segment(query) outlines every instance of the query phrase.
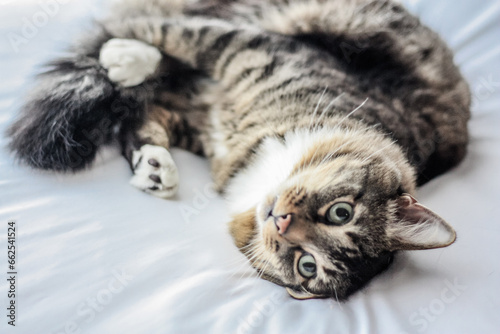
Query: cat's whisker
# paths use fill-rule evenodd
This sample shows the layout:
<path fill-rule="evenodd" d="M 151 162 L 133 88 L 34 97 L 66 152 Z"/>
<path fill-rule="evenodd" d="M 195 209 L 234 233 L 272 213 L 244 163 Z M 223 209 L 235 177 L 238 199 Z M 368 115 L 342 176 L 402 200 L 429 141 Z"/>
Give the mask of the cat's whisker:
<path fill-rule="evenodd" d="M 262 253 L 266 251 L 265 250 L 262 246 L 263 245 L 259 244 L 256 243 L 254 247 L 250 251 L 245 253 L 246 256 L 250 262 L 252 262 L 254 258 L 258 256 Z"/>
<path fill-rule="evenodd" d="M 250 263 L 252 263 L 256 258 L 260 257 L 265 250 L 260 249 L 256 249 L 253 253 L 248 255 L 247 258 Z"/>
<path fill-rule="evenodd" d="M 227 280 L 228 281 L 234 278 L 238 281 L 249 275 L 253 276 L 252 277 L 256 275 L 254 267 L 250 266 L 240 266 L 238 269 L 233 272 Z"/>
<path fill-rule="evenodd" d="M 333 291 L 334 289 L 335 296 L 337 303 L 339 306 L 342 311 L 343 309 L 343 308 L 340 302 L 339 301 L 337 291 L 335 286 L 333 286 Z"/>
<path fill-rule="evenodd" d="M 338 147 L 335 151 L 331 152 L 324 157 L 320 163 L 321 164 L 322 164 L 329 160 L 343 148 L 349 144 L 350 144 L 355 141 L 353 140 L 352 140 L 345 143 Z"/>
<path fill-rule="evenodd" d="M 231 273 L 224 281 L 226 282 L 230 280 L 233 276 L 240 272 L 241 272 L 241 270 L 247 266 L 248 262 L 246 258 L 242 258 L 244 259 L 239 259 L 239 261 L 237 261 L 231 264 L 228 264 L 224 267 L 229 268 L 229 272 Z"/>
<path fill-rule="evenodd" d="M 254 248 L 249 251 L 245 253 L 244 254 L 248 260 L 248 261 L 252 262 L 253 259 L 261 253 L 264 251 L 257 246 L 259 245 L 256 245 L 255 248 Z"/>
<path fill-rule="evenodd" d="M 244 275 L 255 272 L 255 270 L 252 265 L 255 261 L 255 257 L 261 256 L 259 255 L 261 254 L 256 254 L 253 260 L 248 260 L 246 257 L 238 267 L 232 270 L 234 272 L 227 278 L 226 282 L 232 279 L 236 274 L 240 274 L 238 278 L 238 280 L 242 279 Z"/>
<path fill-rule="evenodd" d="M 266 271 L 266 270 L 269 266 L 270 262 L 271 262 L 269 258 L 268 258 L 264 260 L 265 263 L 263 268 L 259 273 L 258 278 L 261 279 L 263 275 Z"/>
<path fill-rule="evenodd" d="M 358 138 L 354 138 L 350 140 L 339 146 L 335 151 L 331 152 L 324 157 L 320 164 L 324 163 L 329 160 L 342 149 L 346 146 L 351 144 L 355 142 L 357 139 Z M 372 135 L 367 138 L 373 137 L 376 137 L 376 135 Z"/>
<path fill-rule="evenodd" d="M 316 126 L 314 130 L 316 130 L 319 128 L 319 124 L 322 119 L 326 113 L 327 112 L 328 112 L 333 104 L 341 97 L 345 94 L 343 91 L 342 93 L 338 95 L 334 98 L 332 100 L 323 110 L 316 122 Z"/>
<path fill-rule="evenodd" d="M 240 264 L 237 268 L 232 268 L 230 272 L 232 273 L 224 280 L 224 284 L 230 281 L 234 278 L 238 280 L 240 280 L 245 276 L 254 272 L 253 268 L 249 266 L 247 261 L 244 261 L 246 262 Z"/>
<path fill-rule="evenodd" d="M 318 151 L 320 147 L 319 145 L 316 145 L 316 148 L 308 164 L 306 165 L 308 166 L 303 168 L 306 169 L 307 169 L 311 167 L 313 162 L 314 161 Z"/>
<path fill-rule="evenodd" d="M 246 267 L 245 269 L 245 264 L 249 263 L 248 262 L 244 262 L 242 266 L 241 264 L 237 269 L 231 269 L 231 274 L 224 279 L 220 281 L 220 286 L 226 285 L 226 284 L 230 282 L 235 278 L 236 282 L 241 280 L 245 277 L 251 276 L 251 277 L 255 276 L 255 270 L 251 267 Z"/>
<path fill-rule="evenodd" d="M 247 258 L 246 253 L 244 253 L 242 254 L 246 256 L 245 257 L 231 260 L 225 263 L 226 266 L 232 266 L 238 264 L 242 262 L 246 262 L 248 261 Z"/>
<path fill-rule="evenodd" d="M 311 118 L 309 126 L 310 129 L 313 125 L 315 116 L 316 115 L 320 105 L 326 92 L 328 88 L 328 86 L 326 86 L 321 95 L 316 106 L 312 115 Z"/>
<path fill-rule="evenodd" d="M 235 275 L 239 274 L 238 280 L 241 280 L 246 275 L 250 274 L 255 277 L 255 270 L 251 265 L 255 258 L 259 257 L 261 252 L 263 252 L 256 240 L 251 240 L 248 245 L 242 247 L 241 249 L 247 249 L 247 251 L 242 251 L 243 257 L 237 259 L 229 262 L 224 265 L 229 266 L 231 274 L 224 279 L 220 280 L 220 286 L 221 286 L 232 280 Z"/>
<path fill-rule="evenodd" d="M 388 148 L 389 147 L 394 145 L 395 143 L 391 141 L 388 145 L 386 145 L 374 152 L 370 155 L 361 161 L 361 164 L 365 163 L 367 161 L 373 157 L 375 155 Z"/>
<path fill-rule="evenodd" d="M 259 244 L 256 248 L 257 252 L 250 258 L 249 259 L 250 264 L 252 265 L 253 269 L 258 269 L 259 275 L 258 273 L 257 277 L 261 278 L 262 274 L 267 268 L 269 260 L 269 256 L 266 252 L 266 249 L 261 245 L 263 244 Z M 256 265 L 259 263 L 264 263 L 264 265 L 260 265 L 257 267 Z"/>
<path fill-rule="evenodd" d="M 238 280 L 242 279 L 245 274 L 251 273 L 253 277 L 258 277 L 257 266 L 256 268 L 257 263 L 260 263 L 264 261 L 259 258 L 257 258 L 250 262 L 250 266 L 245 269 L 238 278 Z M 241 270 L 241 266 L 238 270 L 239 271 Z M 232 276 L 237 273 L 236 271 Z M 258 256 L 260 257 L 262 254 Z"/>
<path fill-rule="evenodd" d="M 340 125 L 342 125 L 344 121 L 361 108 L 369 99 L 370 98 L 366 98 L 361 104 L 344 117 L 342 118 L 337 125 L 335 126 L 340 128 Z M 318 126 L 321 119 L 325 113 L 336 100 L 344 94 L 345 93 L 342 93 L 339 95 L 331 101 L 327 107 L 326 106 L 317 121 L 315 129 L 318 129 Z M 316 156 L 319 149 L 319 147 L 317 147 L 311 158 L 307 167 L 307 168 L 311 167 L 312 164 L 315 159 Z M 324 91 L 312 116 L 312 120 L 314 120 L 315 114 L 316 116 L 317 109 L 326 89 L 325 87 L 325 91 Z"/>
<path fill-rule="evenodd" d="M 340 121 L 337 125 L 339 125 L 339 126 L 353 114 L 361 108 L 369 99 L 368 96 L 361 104 L 348 114 L 343 118 Z"/>
<path fill-rule="evenodd" d="M 244 263 L 248 262 L 248 259 L 256 255 L 257 251 L 259 251 L 258 246 L 253 239 L 249 244 L 240 248 L 241 253 L 245 256 L 244 257 L 231 261 L 228 262 L 227 265 L 232 265 Z"/>
<path fill-rule="evenodd" d="M 253 240 L 251 241 L 250 241 L 248 245 L 240 247 L 240 249 L 239 247 L 240 251 L 242 251 L 246 249 L 248 249 L 254 246 L 255 246 L 254 240 Z"/>

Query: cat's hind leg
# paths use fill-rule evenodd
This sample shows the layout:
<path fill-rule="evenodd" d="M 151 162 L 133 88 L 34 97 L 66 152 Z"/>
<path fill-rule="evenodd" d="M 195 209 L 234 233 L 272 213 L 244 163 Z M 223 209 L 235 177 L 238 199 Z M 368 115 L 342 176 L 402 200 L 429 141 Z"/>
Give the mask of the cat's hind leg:
<path fill-rule="evenodd" d="M 147 118 L 142 125 L 125 125 L 121 133 L 122 153 L 127 160 L 134 174 L 130 180 L 131 185 L 145 192 L 161 198 L 171 198 L 177 193 L 179 182 L 179 177 L 176 165 L 169 151 L 170 146 L 178 146 L 199 154 L 203 151 L 197 129 L 193 127 L 178 113 L 169 111 L 156 105 L 149 110 Z"/>
<path fill-rule="evenodd" d="M 131 185 L 145 192 L 161 198 L 169 198 L 174 196 L 178 190 L 179 178 L 176 165 L 169 151 L 170 143 L 167 131 L 154 119 L 148 118 L 141 126 L 128 128 L 124 127 L 121 134 L 122 153 L 129 163 L 133 174 L 130 180 Z"/>
<path fill-rule="evenodd" d="M 146 192 L 162 198 L 168 198 L 174 196 L 178 188 L 178 175 L 177 168 L 168 150 L 170 145 L 167 131 L 155 120 L 148 116 L 144 123 L 138 127 L 134 124 L 124 124 L 122 131 L 122 141 L 123 153 L 127 159 L 134 174 L 130 181 L 130 184 Z M 142 83 L 155 72 L 162 58 L 161 54 L 158 49 L 137 40 L 115 38 L 105 42 L 100 51 L 99 62 L 107 71 L 110 80 L 124 87 L 133 87 Z"/>
<path fill-rule="evenodd" d="M 203 150 L 199 136 L 199 120 L 203 118 L 197 105 L 195 96 L 189 96 L 189 92 L 195 90 L 196 80 L 190 80 L 189 75 L 172 66 L 169 70 L 172 77 L 183 77 L 185 82 L 179 82 L 173 87 L 161 87 L 157 90 L 163 92 L 157 95 L 157 104 L 150 104 L 146 106 L 145 118 L 141 124 L 134 122 L 124 123 L 121 128 L 120 139 L 122 146 L 122 153 L 128 161 L 134 174 L 130 180 L 130 184 L 146 192 L 158 197 L 167 198 L 174 196 L 178 189 L 179 179 L 177 168 L 168 149 L 172 146 L 177 146 L 191 151 L 197 154 L 202 154 Z M 141 84 L 157 72 L 163 56 L 157 48 L 138 40 L 114 38 L 105 43 L 101 49 L 99 60 L 102 66 L 107 69 L 109 79 L 123 87 L 132 87 Z M 191 125 L 187 118 L 194 116 L 196 125 Z M 165 104 L 172 106 L 174 111 L 160 107 Z"/>

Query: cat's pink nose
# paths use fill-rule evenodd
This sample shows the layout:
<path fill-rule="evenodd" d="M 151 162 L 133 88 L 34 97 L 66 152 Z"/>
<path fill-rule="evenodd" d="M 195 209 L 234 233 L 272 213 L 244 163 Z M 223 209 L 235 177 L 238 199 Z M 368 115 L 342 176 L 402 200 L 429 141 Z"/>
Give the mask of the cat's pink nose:
<path fill-rule="evenodd" d="M 290 214 L 285 215 L 276 217 L 274 221 L 280 235 L 282 235 L 285 233 L 289 226 L 292 220 L 292 215 Z"/>

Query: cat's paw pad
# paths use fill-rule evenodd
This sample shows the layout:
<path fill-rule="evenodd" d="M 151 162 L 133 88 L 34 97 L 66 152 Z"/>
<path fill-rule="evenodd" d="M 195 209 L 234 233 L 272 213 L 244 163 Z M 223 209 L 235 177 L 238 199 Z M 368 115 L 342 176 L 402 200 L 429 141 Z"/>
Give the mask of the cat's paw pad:
<path fill-rule="evenodd" d="M 158 197 L 167 198 L 174 196 L 178 189 L 179 178 L 177 168 L 168 150 L 161 146 L 149 145 L 144 145 L 138 150 L 133 152 L 132 160 L 134 175 L 130 180 L 130 184 L 146 192 Z"/>
<path fill-rule="evenodd" d="M 155 72 L 162 58 L 160 51 L 156 48 L 150 45 L 140 41 L 131 39 L 124 39 L 114 38 L 105 43 L 102 47 L 100 53 L 99 61 L 102 66 L 108 70 L 108 76 L 110 80 L 125 87 L 130 87 L 138 85 L 145 81 L 151 75 Z"/>

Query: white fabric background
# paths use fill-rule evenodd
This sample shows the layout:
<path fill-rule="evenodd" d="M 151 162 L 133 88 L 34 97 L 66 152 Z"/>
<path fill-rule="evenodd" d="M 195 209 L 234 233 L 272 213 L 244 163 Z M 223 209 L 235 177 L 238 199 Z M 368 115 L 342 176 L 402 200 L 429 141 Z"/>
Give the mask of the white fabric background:
<path fill-rule="evenodd" d="M 7 273 L 7 220 L 17 220 L 18 250 L 17 320 L 15 329 L 7 325 L 7 285 L 5 279 L 0 279 L 0 333 L 386 333 L 500 333 L 500 218 L 500 3 L 496 0 L 473 1 L 439 0 L 408 0 L 403 2 L 427 24 L 439 32 L 455 51 L 456 61 L 469 81 L 474 95 L 470 126 L 471 138 L 468 157 L 458 168 L 424 186 L 418 193 L 420 201 L 448 220 L 458 231 L 458 241 L 449 248 L 401 254 L 391 269 L 343 305 L 331 300 L 298 301 L 290 299 L 283 288 L 256 278 L 232 243 L 225 227 L 229 219 L 223 200 L 206 190 L 210 182 L 208 166 L 204 160 L 182 151 L 174 150 L 182 181 L 178 197 L 171 201 L 157 199 L 140 192 L 128 185 L 130 170 L 115 148 L 104 148 L 92 170 L 72 175 L 43 173 L 17 165 L 4 147 L 7 141 L 2 135 L 0 143 L 0 272 Z M 2 0 L 0 4 L 0 132 L 13 120 L 21 96 L 28 88 L 37 64 L 54 56 L 100 12 L 100 1 L 63 1 L 44 23 L 39 1 Z M 9 41 L 9 33 L 21 34 L 22 26 L 37 17 L 40 27 L 16 50 Z"/>

